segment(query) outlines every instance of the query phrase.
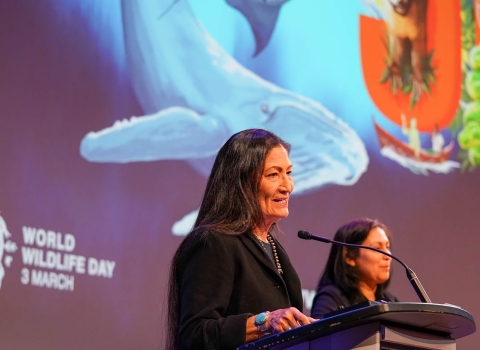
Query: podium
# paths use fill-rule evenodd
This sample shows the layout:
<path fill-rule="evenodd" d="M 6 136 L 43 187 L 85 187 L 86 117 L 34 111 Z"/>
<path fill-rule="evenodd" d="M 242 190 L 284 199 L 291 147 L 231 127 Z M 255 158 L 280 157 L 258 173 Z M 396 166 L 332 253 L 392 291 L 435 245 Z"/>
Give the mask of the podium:
<path fill-rule="evenodd" d="M 456 339 L 462 338 L 475 332 L 476 326 L 471 314 L 457 306 L 446 304 L 420 303 L 399 303 L 373 302 L 371 305 L 356 308 L 282 333 L 269 336 L 247 343 L 236 350 L 263 350 L 268 349 L 279 350 L 283 349 L 296 350 L 345 350 L 349 349 L 364 350 L 412 350 L 417 349 L 428 350 L 435 349 L 452 350 L 456 349 Z"/>

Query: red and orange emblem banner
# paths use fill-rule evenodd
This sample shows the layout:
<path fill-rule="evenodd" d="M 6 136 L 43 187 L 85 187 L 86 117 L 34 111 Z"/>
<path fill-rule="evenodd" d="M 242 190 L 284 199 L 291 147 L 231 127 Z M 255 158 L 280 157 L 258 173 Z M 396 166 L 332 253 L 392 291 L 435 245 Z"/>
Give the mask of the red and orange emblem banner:
<path fill-rule="evenodd" d="M 406 9 L 395 9 L 393 5 L 385 11 L 385 20 L 380 20 L 361 15 L 360 21 L 360 36 L 361 58 L 364 80 L 371 99 L 384 116 L 398 125 L 402 125 L 401 114 L 405 115 L 409 118 L 416 118 L 418 131 L 431 132 L 436 125 L 440 130 L 447 127 L 454 118 L 460 101 L 462 80 L 461 57 L 461 22 L 459 1 L 441 1 L 413 0 L 410 7 Z"/>

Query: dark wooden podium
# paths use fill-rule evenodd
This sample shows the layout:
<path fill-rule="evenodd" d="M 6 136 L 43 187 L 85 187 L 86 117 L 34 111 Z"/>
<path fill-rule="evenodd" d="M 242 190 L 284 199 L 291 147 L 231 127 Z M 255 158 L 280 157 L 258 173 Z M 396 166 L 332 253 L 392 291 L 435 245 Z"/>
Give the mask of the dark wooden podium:
<path fill-rule="evenodd" d="M 457 306 L 446 304 L 420 303 L 392 303 L 374 302 L 370 305 L 356 308 L 283 333 L 266 337 L 239 347 L 238 350 L 270 349 L 311 350 L 345 350 L 349 349 L 364 350 L 408 350 L 419 349 L 428 350 L 435 349 L 452 350 L 456 349 L 456 339 L 462 338 L 475 332 L 476 328 L 474 320 L 471 314 Z"/>

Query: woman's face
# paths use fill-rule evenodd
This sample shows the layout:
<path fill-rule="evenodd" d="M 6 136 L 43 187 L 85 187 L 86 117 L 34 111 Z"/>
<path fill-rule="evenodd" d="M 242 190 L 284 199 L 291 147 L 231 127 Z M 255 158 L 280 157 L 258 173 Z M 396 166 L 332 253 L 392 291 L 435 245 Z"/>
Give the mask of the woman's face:
<path fill-rule="evenodd" d="M 286 150 L 283 146 L 276 146 L 270 150 L 267 155 L 260 183 L 259 194 L 259 199 L 265 222 L 268 228 L 272 224 L 280 219 L 288 216 L 288 203 L 290 195 L 294 187 L 293 180 L 291 175 L 292 165 L 289 160 L 288 154 Z"/>
<path fill-rule="evenodd" d="M 380 253 L 366 249 L 359 249 L 359 254 L 355 259 L 345 258 L 348 265 L 356 267 L 360 273 L 362 282 L 372 287 L 385 282 L 390 278 L 390 270 L 391 258 Z M 384 251 L 390 254 L 390 242 L 384 230 L 380 227 L 376 227 L 371 230 L 366 238 L 361 244 L 364 245 L 379 249 Z"/>

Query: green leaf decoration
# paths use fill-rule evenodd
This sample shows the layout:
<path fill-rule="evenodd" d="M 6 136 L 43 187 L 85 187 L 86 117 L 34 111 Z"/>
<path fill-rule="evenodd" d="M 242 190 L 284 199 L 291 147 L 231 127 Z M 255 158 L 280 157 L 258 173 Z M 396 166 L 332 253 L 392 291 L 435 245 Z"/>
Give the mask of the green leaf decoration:
<path fill-rule="evenodd" d="M 390 72 L 388 68 L 385 68 L 382 74 L 382 76 L 380 80 L 380 83 L 385 83 L 388 79 L 390 75 Z"/>
<path fill-rule="evenodd" d="M 409 83 L 409 84 L 404 85 L 402 89 L 402 92 L 405 94 L 407 94 L 411 92 L 413 87 L 413 83 Z"/>

